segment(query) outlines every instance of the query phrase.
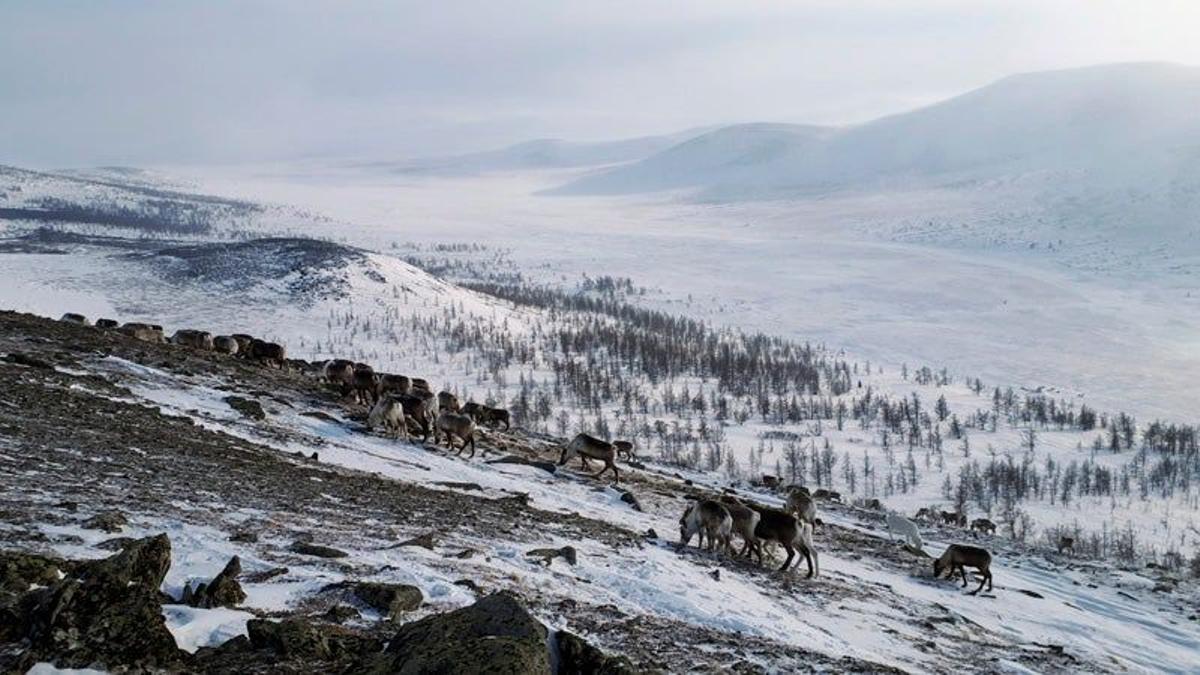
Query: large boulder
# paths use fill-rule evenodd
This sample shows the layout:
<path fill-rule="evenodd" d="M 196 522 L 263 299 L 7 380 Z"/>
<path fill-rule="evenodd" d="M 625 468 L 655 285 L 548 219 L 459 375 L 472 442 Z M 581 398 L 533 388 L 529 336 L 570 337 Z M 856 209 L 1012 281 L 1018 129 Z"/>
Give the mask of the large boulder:
<path fill-rule="evenodd" d="M 393 619 L 403 614 L 414 610 L 420 607 L 424 600 L 423 594 L 419 588 L 410 585 L 375 582 L 356 582 L 351 585 L 349 590 L 357 599 L 378 612 L 386 619 Z"/>
<path fill-rule="evenodd" d="M 333 661 L 379 651 L 380 644 L 337 626 L 314 623 L 302 618 L 291 618 L 280 621 L 253 619 L 246 624 L 250 646 L 256 650 L 266 650 L 283 659 L 291 661 Z"/>
<path fill-rule="evenodd" d="M 381 673 L 406 673 L 457 674 L 490 673 L 550 674 L 550 666 L 546 628 L 526 610 L 514 595 L 505 590 L 488 596 L 465 608 L 424 618 L 401 627 L 389 643 L 384 655 L 362 669 L 366 672 Z"/>
<path fill-rule="evenodd" d="M 233 556 L 222 571 L 208 583 L 202 583 L 193 590 L 190 586 L 185 587 L 182 602 L 192 606 L 202 608 L 231 607 L 241 604 L 247 597 L 238 580 L 241 573 L 241 565 L 239 556 Z"/>
<path fill-rule="evenodd" d="M 16 639 L 27 641 L 26 659 L 50 662 L 60 667 L 76 668 L 101 666 L 110 670 L 168 669 L 177 666 L 185 657 L 167 628 L 162 612 L 159 588 L 170 565 L 171 546 L 165 534 L 132 542 L 120 553 L 106 559 L 79 563 L 70 575 L 46 587 L 29 592 L 20 599 L 16 612 L 21 618 L 21 628 Z"/>
<path fill-rule="evenodd" d="M 610 656 L 590 644 L 575 634 L 565 631 L 556 631 L 555 636 L 558 652 L 558 672 L 582 675 L 634 675 L 639 672 L 625 656 Z"/>

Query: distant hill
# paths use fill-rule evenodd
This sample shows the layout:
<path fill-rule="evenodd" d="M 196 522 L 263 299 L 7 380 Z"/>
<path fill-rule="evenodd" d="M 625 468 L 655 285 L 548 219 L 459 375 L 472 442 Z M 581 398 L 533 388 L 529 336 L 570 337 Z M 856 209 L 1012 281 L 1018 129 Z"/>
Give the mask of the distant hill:
<path fill-rule="evenodd" d="M 692 187 L 711 199 L 736 199 L 882 184 L 935 184 L 1018 175 L 1034 171 L 1087 171 L 1091 182 L 1114 185 L 1194 179 L 1200 155 L 1200 69 L 1169 64 L 1131 63 L 1016 75 L 940 103 L 858 125 L 835 129 L 789 125 L 748 124 L 721 128 L 632 163 L 580 178 L 554 191 L 560 194 L 617 194 Z"/>

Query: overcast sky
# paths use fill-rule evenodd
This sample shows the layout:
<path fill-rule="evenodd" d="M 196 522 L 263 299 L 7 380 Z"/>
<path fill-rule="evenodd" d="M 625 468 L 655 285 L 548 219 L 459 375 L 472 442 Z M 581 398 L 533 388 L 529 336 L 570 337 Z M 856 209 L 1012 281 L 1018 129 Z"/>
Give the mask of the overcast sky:
<path fill-rule="evenodd" d="M 779 0 L 679 0 L 658 3 L 647 0 L 445 0 L 409 2 L 175 1 L 58 2 L 5 0 L 0 5 L 0 163 L 34 166 L 247 161 L 312 156 L 400 157 L 482 149 L 536 137 L 599 139 L 674 131 L 691 126 L 748 121 L 847 123 L 913 107 L 974 88 L 1011 73 L 1118 61 L 1157 60 L 1200 65 L 1200 3 L 1195 0 Z"/>

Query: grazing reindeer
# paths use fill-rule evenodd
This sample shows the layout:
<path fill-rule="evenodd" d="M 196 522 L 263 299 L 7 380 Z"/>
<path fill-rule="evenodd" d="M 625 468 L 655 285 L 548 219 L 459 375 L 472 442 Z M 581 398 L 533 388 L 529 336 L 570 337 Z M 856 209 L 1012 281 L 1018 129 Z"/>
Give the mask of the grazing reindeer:
<path fill-rule="evenodd" d="M 250 343 L 246 354 L 247 358 L 260 361 L 278 368 L 282 369 L 286 360 L 286 350 L 282 345 L 257 339 L 253 339 Z"/>
<path fill-rule="evenodd" d="M 95 327 L 103 329 L 114 329 L 118 328 L 119 324 L 116 320 L 111 319 L 107 318 L 101 318 L 96 320 Z"/>
<path fill-rule="evenodd" d="M 221 335 L 213 338 L 213 347 L 214 351 L 231 355 L 236 355 L 239 350 L 239 344 L 235 339 L 230 336 Z"/>
<path fill-rule="evenodd" d="M 755 534 L 755 530 L 761 518 L 758 512 L 740 502 L 734 495 L 723 495 L 720 500 L 732 517 L 732 530 L 743 538 L 744 544 L 743 549 L 736 555 L 751 556 L 759 548 L 760 544 Z M 729 554 L 734 555 L 733 547 L 730 547 Z M 759 550 L 760 561 L 762 556 Z"/>
<path fill-rule="evenodd" d="M 693 535 L 699 535 L 698 547 L 703 548 L 706 537 L 709 551 L 730 549 L 730 538 L 733 522 L 732 517 L 726 507 L 717 501 L 705 500 L 689 505 L 680 519 L 680 548 L 687 547 Z"/>
<path fill-rule="evenodd" d="M 436 399 L 429 391 L 415 390 L 411 393 L 395 397 L 401 402 L 407 420 L 411 419 L 417 423 L 422 433 L 422 443 L 427 442 L 428 438 L 432 432 L 433 422 L 437 414 Z"/>
<path fill-rule="evenodd" d="M 617 440 L 612 442 L 617 451 L 619 457 L 623 457 L 627 460 L 632 460 L 636 459 L 634 442 L 622 440 Z"/>
<path fill-rule="evenodd" d="M 427 391 L 431 391 L 428 381 L 424 379 L 420 378 L 411 378 L 411 389 L 421 389 Z"/>
<path fill-rule="evenodd" d="M 445 435 L 446 444 L 451 450 L 455 450 L 453 441 L 454 437 L 460 438 L 461 444 L 456 453 L 461 455 L 469 443 L 471 450 L 470 458 L 474 456 L 476 450 L 474 434 L 476 428 L 473 420 L 469 417 L 453 411 L 444 410 L 437 416 L 435 428 L 435 443 L 437 443 L 439 433 Z"/>
<path fill-rule="evenodd" d="M 382 373 L 380 376 L 377 394 L 381 396 L 385 394 L 408 394 L 411 388 L 411 380 L 406 376 L 386 373 Z"/>
<path fill-rule="evenodd" d="M 919 551 L 923 549 L 923 542 L 918 529 L 917 525 L 900 514 L 895 512 L 889 511 L 886 517 L 886 521 L 890 540 L 893 533 L 897 533 L 904 537 L 908 544 Z"/>
<path fill-rule="evenodd" d="M 989 593 L 992 589 L 992 575 L 990 571 L 992 556 L 987 550 L 979 547 L 957 544 L 951 544 L 939 558 L 934 561 L 934 579 L 941 578 L 943 572 L 948 570 L 952 579 L 956 569 L 961 573 L 964 588 L 968 585 L 965 566 L 977 568 L 982 576 L 979 587 L 971 595 L 979 594 L 986 582 Z"/>
<path fill-rule="evenodd" d="M 338 388 L 344 397 L 353 390 L 354 370 L 354 363 L 345 359 L 334 359 L 327 361 L 323 369 L 322 378 L 329 384 Z"/>
<path fill-rule="evenodd" d="M 1075 541 L 1073 537 L 1064 536 L 1060 536 L 1058 544 L 1058 551 L 1060 555 L 1065 551 L 1070 551 L 1071 556 L 1074 556 L 1075 551 L 1074 548 Z"/>
<path fill-rule="evenodd" d="M 511 417 L 508 410 L 500 408 L 494 408 L 486 405 L 473 402 L 468 402 L 462 407 L 462 412 L 470 416 L 479 424 L 486 424 L 497 426 L 503 422 L 506 432 L 511 428 Z"/>
<path fill-rule="evenodd" d="M 923 507 L 918 510 L 913 519 L 915 522 L 936 523 L 939 516 L 937 510 L 927 507 Z"/>
<path fill-rule="evenodd" d="M 817 519 L 815 502 L 806 489 L 799 489 L 789 492 L 786 504 L 786 510 L 791 513 L 795 514 L 798 519 L 815 527 Z"/>
<path fill-rule="evenodd" d="M 439 409 L 455 412 L 461 412 L 461 406 L 458 397 L 453 393 L 446 391 L 442 391 L 437 394 Z"/>
<path fill-rule="evenodd" d="M 378 426 L 390 432 L 398 441 L 401 435 L 408 441 L 409 436 L 402 402 L 390 396 L 381 396 L 372 408 L 367 419 L 367 428 L 373 430 Z"/>
<path fill-rule="evenodd" d="M 966 526 L 967 520 L 965 515 L 957 512 L 953 512 L 941 511 L 940 516 L 944 524 L 962 527 Z"/>
<path fill-rule="evenodd" d="M 203 350 L 210 351 L 214 350 L 214 339 L 211 333 L 205 331 L 193 329 L 180 329 L 175 332 L 171 339 L 172 344 L 181 345 Z"/>
<path fill-rule="evenodd" d="M 356 401 L 360 403 L 369 405 L 373 403 L 377 395 L 379 384 L 379 378 L 370 366 L 363 364 L 359 364 L 354 367 L 352 382 L 352 386 L 355 396 Z"/>
<path fill-rule="evenodd" d="M 997 527 L 993 521 L 985 518 L 979 518 L 971 521 L 971 529 L 982 533 L 995 534 Z"/>
<path fill-rule="evenodd" d="M 122 333 L 130 336 L 138 340 L 154 343 L 160 343 L 165 342 L 165 337 L 161 329 L 148 324 L 135 322 L 129 322 L 122 325 L 118 330 Z"/>
<path fill-rule="evenodd" d="M 84 315 L 76 313 L 64 313 L 60 319 L 63 322 L 72 323 L 80 325 L 90 326 L 93 324 Z"/>
<path fill-rule="evenodd" d="M 239 345 L 238 353 L 244 357 L 248 357 L 250 348 L 250 344 L 256 339 L 254 337 L 248 334 L 232 334 L 231 336 Z"/>
<path fill-rule="evenodd" d="M 808 579 L 818 575 L 817 554 L 812 543 L 812 525 L 800 521 L 794 516 L 788 513 L 754 504 L 747 505 L 759 513 L 760 519 L 753 534 L 759 541 L 758 552 L 760 564 L 763 564 L 762 543 L 766 541 L 775 541 L 782 545 L 787 553 L 787 557 L 780 571 L 786 571 L 795 557 L 796 548 L 805 556 L 808 566 Z"/>
<path fill-rule="evenodd" d="M 605 465 L 600 471 L 592 477 L 598 478 L 610 469 L 614 475 L 614 483 L 619 483 L 619 474 L 615 464 L 616 450 L 612 444 L 601 440 L 584 433 L 579 433 L 564 447 L 558 465 L 563 466 L 571 459 L 578 456 L 584 468 L 589 468 L 588 458 L 602 460 Z"/>

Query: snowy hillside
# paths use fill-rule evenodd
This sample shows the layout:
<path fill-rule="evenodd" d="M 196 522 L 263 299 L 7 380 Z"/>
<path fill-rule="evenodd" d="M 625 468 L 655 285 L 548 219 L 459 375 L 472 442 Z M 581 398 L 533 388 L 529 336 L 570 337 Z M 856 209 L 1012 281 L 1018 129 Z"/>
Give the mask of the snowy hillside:
<path fill-rule="evenodd" d="M 1163 64 L 1122 64 L 1012 76 L 983 88 L 928 107 L 833 131 L 783 125 L 747 125 L 725 128 L 636 163 L 563 186 L 561 193 L 642 192 L 682 186 L 706 189 L 708 196 L 737 198 L 741 189 L 748 196 L 783 196 L 790 190 L 862 188 L 882 181 L 907 185 L 993 179 L 1030 172 L 1089 171 L 1091 181 L 1138 184 L 1149 169 L 1160 182 L 1182 181 L 1193 186 L 1199 177 L 1194 170 L 1200 154 L 1200 124 L 1191 112 L 1200 106 L 1200 69 Z M 693 153 L 695 146 L 704 146 L 709 152 Z"/>

